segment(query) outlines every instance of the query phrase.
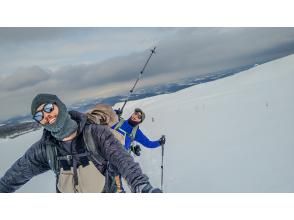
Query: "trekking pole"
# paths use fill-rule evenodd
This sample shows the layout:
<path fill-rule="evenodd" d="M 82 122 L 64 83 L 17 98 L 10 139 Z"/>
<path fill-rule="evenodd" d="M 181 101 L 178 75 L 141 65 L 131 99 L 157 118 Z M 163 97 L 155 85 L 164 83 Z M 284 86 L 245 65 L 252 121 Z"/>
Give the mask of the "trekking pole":
<path fill-rule="evenodd" d="M 151 58 L 154 53 L 155 55 L 155 51 L 156 47 L 155 46 L 152 50 L 151 48 L 151 53 L 144 66 L 142 70 L 141 70 L 139 75 L 138 76 L 136 81 L 135 82 L 135 83 L 129 92 L 129 94 L 123 105 L 121 109 L 119 109 L 120 115 L 123 113 L 123 110 L 130 97 L 134 90 L 144 71 Z"/>
<path fill-rule="evenodd" d="M 163 164 L 164 150 L 164 144 L 161 145 L 162 149 L 162 153 L 161 168 L 161 189 L 163 192 Z M 165 138 L 164 134 L 163 137 Z"/>

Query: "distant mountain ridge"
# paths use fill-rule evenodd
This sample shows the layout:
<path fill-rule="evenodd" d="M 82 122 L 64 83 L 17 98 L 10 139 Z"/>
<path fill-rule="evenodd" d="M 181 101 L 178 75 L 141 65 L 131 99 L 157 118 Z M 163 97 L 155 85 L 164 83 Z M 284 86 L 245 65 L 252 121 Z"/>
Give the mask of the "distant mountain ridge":
<path fill-rule="evenodd" d="M 195 77 L 188 78 L 176 83 L 172 83 L 164 84 L 142 88 L 138 90 L 131 96 L 129 100 L 136 100 L 154 96 L 164 94 L 172 93 L 186 88 L 195 85 L 212 81 L 233 75 L 237 73 L 251 68 L 255 66 L 255 64 L 227 70 L 219 72 L 212 73 Z M 41 126 L 32 120 L 31 115 L 27 115 L 23 116 L 17 116 L 9 119 L 5 121 L 0 122 L 0 138 L 15 138 L 21 135 L 41 128 Z M 69 105 L 69 110 L 74 110 L 82 112 L 86 112 L 93 107 L 98 103 L 103 103 L 111 105 L 114 105 L 115 103 L 122 102 L 126 99 L 126 96 L 111 96 L 113 97 L 104 98 L 90 99 L 83 102 L 76 103 L 70 106 Z"/>

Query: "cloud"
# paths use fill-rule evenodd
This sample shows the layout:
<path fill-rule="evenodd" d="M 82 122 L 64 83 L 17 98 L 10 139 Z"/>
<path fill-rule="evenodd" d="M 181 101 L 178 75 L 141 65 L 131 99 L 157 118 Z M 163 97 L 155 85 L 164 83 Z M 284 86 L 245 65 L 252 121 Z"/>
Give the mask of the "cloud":
<path fill-rule="evenodd" d="M 35 67 L 25 68 L 20 69 L 14 74 L 10 75 L 7 77 L 3 77 L 0 83 L 0 87 L 2 91 L 9 91 L 22 90 L 23 88 L 30 87 L 34 86 L 41 82 L 48 80 L 50 78 L 50 74 L 40 68 L 41 67 L 33 66 Z"/>
<path fill-rule="evenodd" d="M 9 44 L 12 45 L 17 44 L 21 45 L 22 44 L 31 42 L 33 43 L 50 41 L 51 40 L 57 40 L 79 32 L 80 28 L 62 28 L 56 27 L 56 28 L 34 27 L 4 27 L 0 28 L 0 45 L 5 45 Z"/>
<path fill-rule="evenodd" d="M 157 52 L 151 60 L 144 73 L 141 86 L 147 81 L 149 85 L 168 82 L 172 80 L 190 77 L 213 72 L 221 71 L 251 64 L 263 62 L 267 60 L 285 56 L 294 52 L 294 28 L 150 28 L 95 28 L 91 29 L 81 28 L 66 30 L 68 29 L 51 29 L 40 33 L 36 30 L 27 29 L 31 33 L 24 34 L 24 38 L 19 41 L 20 36 L 15 36 L 10 39 L 8 34 L 0 40 L 6 50 L 9 46 L 19 49 L 14 53 L 11 49 L 0 52 L 0 62 L 2 67 L 7 70 L 17 67 L 17 71 L 7 73 L 1 76 L 0 88 L 1 92 L 0 99 L 1 103 L 8 103 L 16 109 L 12 111 L 7 108 L 0 113 L 0 119 L 16 113 L 26 101 L 30 104 L 30 100 L 37 92 L 49 92 L 59 94 L 70 104 L 83 98 L 87 98 L 87 91 L 90 97 L 124 94 L 128 92 L 127 85 L 131 85 L 137 77 L 148 57 L 153 46 L 157 46 Z M 8 62 L 4 54 L 15 59 Z M 21 29 L 17 34 L 22 34 L 26 29 Z M 35 39 L 29 39 L 34 35 Z M 5 65 L 11 66 L 6 68 Z"/>
<path fill-rule="evenodd" d="M 221 70 L 225 68 L 230 68 L 242 65 L 246 65 L 256 61 L 261 61 L 268 57 L 274 57 L 278 54 L 278 49 L 284 47 L 284 56 L 294 51 L 294 28 L 199 28 L 188 28 L 178 32 L 177 36 L 166 41 L 161 41 L 158 47 L 158 57 L 152 61 L 156 69 L 154 72 L 169 71 L 171 72 L 180 70 L 187 71 L 194 71 L 200 73 L 212 72 Z"/>
<path fill-rule="evenodd" d="M 37 65 L 44 68 L 57 69 L 64 65 L 83 64 L 93 63 L 106 60 L 116 56 L 124 56 L 131 53 L 138 52 L 151 47 L 162 38 L 172 33 L 177 29 L 171 28 L 170 29 L 164 28 L 0 28 L 0 66 L 1 64 L 0 74 L 10 74 L 20 67 L 25 67 Z"/>

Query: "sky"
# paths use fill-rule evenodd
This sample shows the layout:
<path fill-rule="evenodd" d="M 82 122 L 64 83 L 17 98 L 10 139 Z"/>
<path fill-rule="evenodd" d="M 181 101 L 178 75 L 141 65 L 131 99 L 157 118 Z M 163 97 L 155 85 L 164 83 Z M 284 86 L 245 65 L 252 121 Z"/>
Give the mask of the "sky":
<path fill-rule="evenodd" d="M 1 27 L 0 32 L 0 100 L 1 104 L 0 121 L 19 115 L 26 115 L 30 113 L 30 105 L 34 96 L 39 93 L 51 93 L 56 94 L 68 105 L 88 99 L 118 95 L 127 95 L 130 88 L 133 84 L 149 55 L 152 48 L 156 46 L 158 51 L 151 60 L 137 88 L 173 82 L 190 77 L 239 67 L 285 56 L 294 53 L 294 28 L 197 28 L 122 28 L 91 28 L 87 27 L 79 28 L 9 28 Z"/>

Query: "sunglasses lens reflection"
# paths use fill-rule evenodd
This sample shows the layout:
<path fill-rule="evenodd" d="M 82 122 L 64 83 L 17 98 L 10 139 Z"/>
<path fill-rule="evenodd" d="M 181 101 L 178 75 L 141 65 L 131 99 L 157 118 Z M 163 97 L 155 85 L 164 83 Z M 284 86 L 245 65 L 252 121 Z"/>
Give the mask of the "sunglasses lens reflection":
<path fill-rule="evenodd" d="M 34 115 L 33 119 L 39 122 L 43 119 L 43 113 L 42 112 L 38 112 Z"/>
<path fill-rule="evenodd" d="M 51 103 L 47 103 L 49 104 L 45 104 L 42 110 L 35 113 L 35 115 L 33 117 L 34 120 L 38 122 L 41 122 L 43 120 L 44 116 L 43 112 L 50 113 L 54 110 L 54 105 Z"/>
<path fill-rule="evenodd" d="M 51 113 L 52 112 L 54 108 L 53 104 L 49 103 L 51 104 L 46 104 L 44 107 L 44 111 L 47 113 Z"/>

